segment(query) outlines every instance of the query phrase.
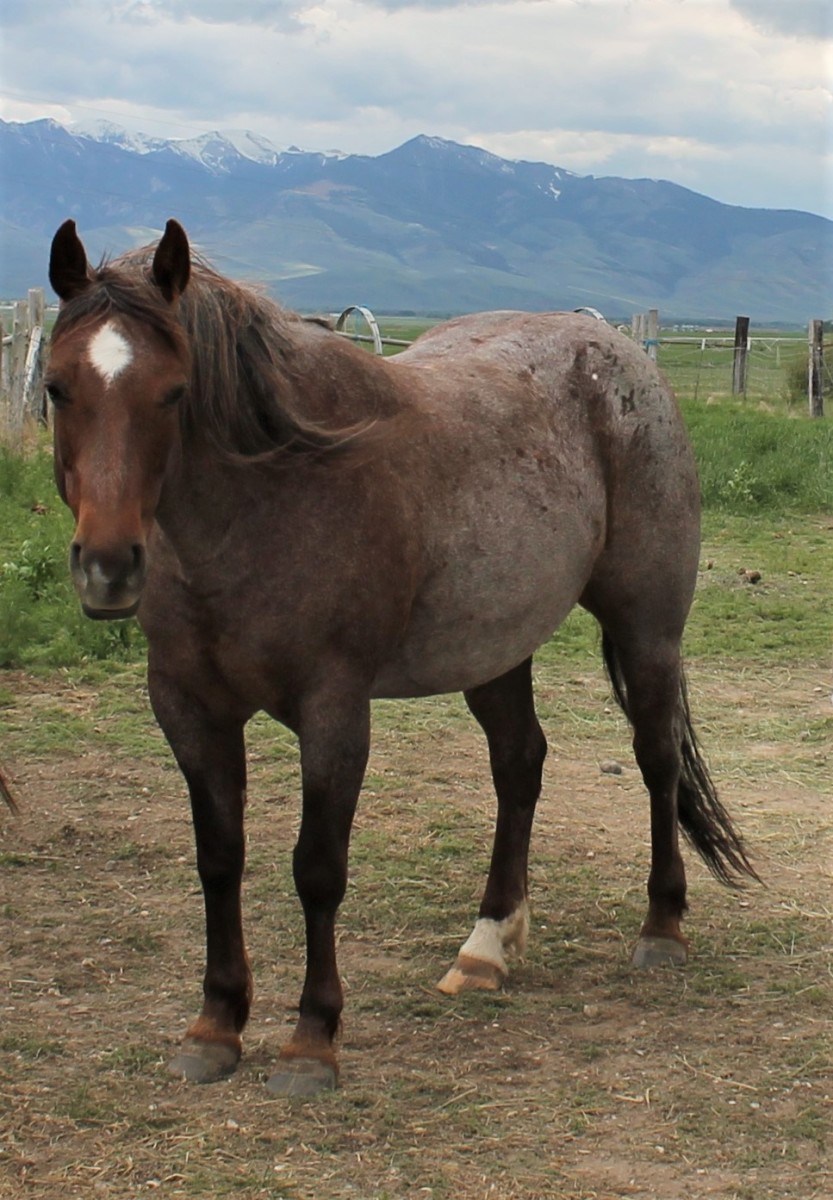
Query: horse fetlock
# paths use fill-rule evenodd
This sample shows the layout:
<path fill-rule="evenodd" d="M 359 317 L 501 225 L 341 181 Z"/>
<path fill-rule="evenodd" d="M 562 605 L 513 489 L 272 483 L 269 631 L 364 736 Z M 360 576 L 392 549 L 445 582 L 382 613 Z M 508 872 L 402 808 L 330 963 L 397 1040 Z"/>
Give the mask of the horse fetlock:
<path fill-rule="evenodd" d="M 464 990 L 499 990 L 508 975 L 507 953 L 512 951 L 522 956 L 526 946 L 529 924 L 528 902 L 524 900 L 508 917 L 500 920 L 484 917 L 478 919 L 471 934 L 461 949 L 454 965 L 437 985 L 438 989 L 446 994 L 456 994 Z"/>
<path fill-rule="evenodd" d="M 203 1040 L 226 1040 L 238 1037 L 248 1023 L 253 994 L 251 974 L 241 987 L 231 988 L 219 988 L 206 983 L 204 988 L 205 996 L 201 1015 L 186 1034 Z"/>
<path fill-rule="evenodd" d="M 460 956 L 494 963 L 504 974 L 508 973 L 506 954 L 510 950 L 522 955 L 526 947 L 529 925 L 528 903 L 524 900 L 508 917 L 499 920 L 487 917 L 482 917 L 478 919 L 472 932 L 460 951 Z"/>

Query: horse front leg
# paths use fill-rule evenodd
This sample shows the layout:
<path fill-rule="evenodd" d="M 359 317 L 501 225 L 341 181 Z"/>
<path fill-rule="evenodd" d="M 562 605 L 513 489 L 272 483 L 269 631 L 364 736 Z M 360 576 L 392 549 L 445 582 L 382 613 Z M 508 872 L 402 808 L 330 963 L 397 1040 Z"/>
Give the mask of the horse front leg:
<path fill-rule="evenodd" d="M 273 1095 L 288 1096 L 308 1095 L 338 1085 L 338 1065 L 333 1043 L 340 1026 L 343 994 L 337 966 L 335 944 L 335 918 L 346 889 L 350 831 L 369 753 L 370 713 L 368 696 L 330 685 L 325 693 L 309 698 L 303 705 L 299 729 L 303 794 L 302 822 L 293 858 L 294 880 L 303 909 L 306 928 L 306 972 L 296 1028 L 291 1039 L 281 1050 L 278 1064 L 266 1087 Z"/>
<path fill-rule="evenodd" d="M 460 951 L 455 962 L 437 986 L 444 993 L 453 994 L 472 989 L 499 990 L 508 974 L 507 955 L 510 951 L 524 952 L 528 929 L 528 854 L 535 809 L 541 791 L 542 769 L 548 747 L 535 713 L 530 659 L 494 681 L 465 693 L 466 702 L 486 734 L 498 809 L 490 871 L 474 930 Z"/>
<path fill-rule="evenodd" d="M 192 1082 L 209 1083 L 228 1076 L 236 1069 L 242 1053 L 241 1033 L 247 1021 L 252 997 L 252 978 L 245 947 L 242 924 L 241 885 L 244 863 L 244 817 L 246 774 L 243 722 L 239 719 L 220 721 L 211 717 L 199 702 L 153 671 L 148 675 L 153 709 L 185 777 L 190 793 L 198 868 L 204 899 L 206 939 L 206 962 L 201 1015 L 188 1027 L 179 1052 L 168 1065 L 171 1072 Z"/>

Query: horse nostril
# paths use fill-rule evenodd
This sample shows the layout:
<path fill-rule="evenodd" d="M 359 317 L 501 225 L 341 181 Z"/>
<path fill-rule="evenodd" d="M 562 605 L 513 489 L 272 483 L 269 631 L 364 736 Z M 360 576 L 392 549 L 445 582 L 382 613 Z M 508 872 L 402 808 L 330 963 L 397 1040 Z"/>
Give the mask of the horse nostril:
<path fill-rule="evenodd" d="M 81 551 L 82 551 L 81 545 L 77 542 L 71 542 L 69 557 L 70 561 L 70 569 L 74 571 L 80 568 Z"/>
<path fill-rule="evenodd" d="M 137 574 L 143 573 L 145 564 L 145 549 L 143 545 L 135 543 L 132 547 L 132 571 Z"/>

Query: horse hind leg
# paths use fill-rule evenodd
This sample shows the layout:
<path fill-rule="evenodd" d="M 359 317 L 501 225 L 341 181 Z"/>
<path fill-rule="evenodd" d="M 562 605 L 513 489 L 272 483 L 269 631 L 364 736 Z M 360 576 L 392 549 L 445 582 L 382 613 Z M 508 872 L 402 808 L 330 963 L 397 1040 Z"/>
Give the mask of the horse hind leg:
<path fill-rule="evenodd" d="M 678 707 L 681 673 L 679 647 L 670 642 L 657 643 L 637 654 L 632 647 L 618 655 L 611 637 L 605 632 L 603 639 L 605 659 L 617 697 L 632 725 L 634 753 L 650 798 L 651 864 L 648 882 L 648 909 L 632 959 L 634 966 L 682 965 L 687 961 L 688 943 L 681 929 L 682 917 L 687 907 L 685 869 L 679 846 L 678 813 L 678 791 L 681 767 L 681 745 Z"/>
<path fill-rule="evenodd" d="M 741 841 L 719 799 L 700 753 L 691 723 L 681 659 L 679 638 L 655 636 L 648 638 L 613 636 L 606 627 L 603 634 L 603 653 L 616 697 L 632 725 L 634 753 L 650 797 L 651 831 L 651 865 L 648 883 L 648 909 L 632 959 L 638 968 L 687 962 L 687 940 L 681 931 L 681 920 L 687 907 L 685 871 L 679 845 L 680 828 L 718 879 L 734 886 L 742 873 L 757 878 Z"/>
<path fill-rule="evenodd" d="M 510 951 L 524 952 L 528 930 L 528 853 L 535 808 L 540 792 L 546 742 L 534 709 L 531 673 L 531 658 L 494 681 L 464 693 L 468 706 L 486 734 L 498 808 L 490 870 L 474 930 L 461 949 L 453 966 L 436 986 L 449 996 L 470 989 L 499 990 L 508 974 L 507 956 Z"/>

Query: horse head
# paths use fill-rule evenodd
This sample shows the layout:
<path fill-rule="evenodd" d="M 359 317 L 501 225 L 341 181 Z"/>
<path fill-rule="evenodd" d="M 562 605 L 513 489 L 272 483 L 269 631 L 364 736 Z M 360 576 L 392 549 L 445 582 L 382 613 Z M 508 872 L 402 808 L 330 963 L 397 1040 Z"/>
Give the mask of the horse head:
<path fill-rule="evenodd" d="M 171 452 L 179 436 L 177 408 L 189 385 L 189 352 L 174 310 L 191 274 L 188 238 L 179 223 L 170 220 L 148 266 L 114 264 L 91 269 L 72 219 L 59 228 L 52 242 L 49 279 L 62 304 L 53 335 L 45 387 L 54 407 L 54 465 L 58 490 L 77 521 L 70 551 L 71 576 L 86 615 L 102 620 L 131 616 L 138 607 L 146 572 L 146 549 Z"/>

